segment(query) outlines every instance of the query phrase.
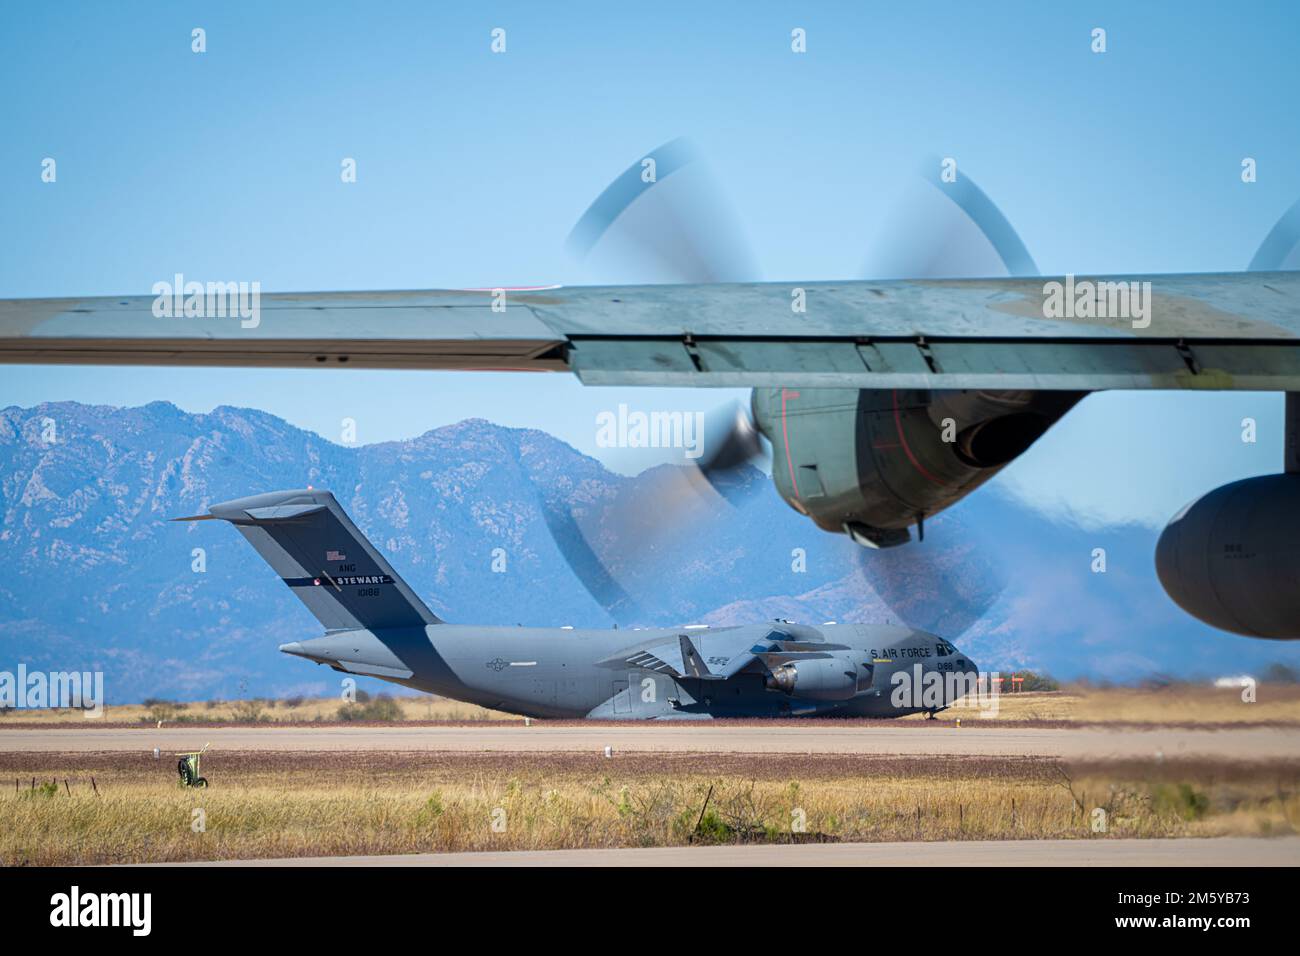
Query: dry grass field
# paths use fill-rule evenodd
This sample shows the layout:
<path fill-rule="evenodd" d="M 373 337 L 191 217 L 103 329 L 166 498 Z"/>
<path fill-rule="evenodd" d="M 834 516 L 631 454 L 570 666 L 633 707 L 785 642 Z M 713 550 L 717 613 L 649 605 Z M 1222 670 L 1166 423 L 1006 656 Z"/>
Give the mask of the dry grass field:
<path fill-rule="evenodd" d="M 940 719 L 987 720 L 1012 723 L 1125 724 L 1137 725 L 1168 724 L 1300 724 L 1300 685 L 1291 683 L 1259 684 L 1254 703 L 1244 703 L 1240 689 L 1214 687 L 1202 684 L 1176 684 L 1152 688 L 1074 686 L 1051 692 L 1004 693 L 999 697 L 996 715 L 988 719 L 973 708 L 954 707 L 940 715 Z M 467 722 L 493 720 L 521 720 L 517 716 L 443 698 L 423 695 L 373 699 L 369 702 L 346 705 L 336 698 L 194 702 L 185 703 L 163 702 L 108 706 L 100 722 L 138 725 L 162 720 L 164 724 L 291 723 L 333 722 L 344 719 L 420 722 Z M 0 713 L 0 726 L 34 723 L 45 725 L 82 722 L 87 718 L 78 710 L 25 710 Z M 903 720 L 925 719 L 918 715 Z"/>
<path fill-rule="evenodd" d="M 1202 684 L 1177 683 L 1166 686 L 1149 688 L 1068 686 L 1059 691 L 1045 692 L 1005 693 L 999 696 L 995 721 L 1038 723 L 1161 725 L 1166 724 L 1300 724 L 1300 685 L 1290 683 L 1258 684 L 1254 702 L 1244 702 L 1240 688 L 1219 688 Z M 985 719 L 972 710 L 955 707 L 943 713 L 940 718 Z M 925 719 L 918 715 L 903 720 Z"/>
<path fill-rule="evenodd" d="M 180 789 L 173 761 L 142 753 L 0 753 L 0 865 L 110 863 L 447 851 L 624 847 L 726 842 L 866 841 L 1276 835 L 1300 832 L 1300 761 L 1225 766 L 1203 761 L 1066 764 L 1046 758 L 925 757 L 729 754 L 550 754 L 395 752 L 270 753 L 214 751 L 203 760 L 211 789 Z M 1300 686 L 1260 684 L 1256 703 L 1243 703 L 1240 690 L 1185 684 L 1149 689 L 1074 687 L 1054 692 L 1004 694 L 993 722 L 1014 726 L 1300 724 Z M 351 719 L 454 723 L 521 718 L 432 697 L 404 697 L 345 706 L 335 699 L 111 706 L 103 724 L 316 723 Z M 0 716 L 0 728 L 86 722 L 78 711 L 21 711 Z M 940 718 L 985 723 L 974 710 L 955 708 Z"/>
<path fill-rule="evenodd" d="M 867 841 L 1056 838 L 1101 839 L 1140 837 L 1289 834 L 1300 830 L 1300 764 L 1224 767 L 1207 763 L 1067 766 L 1044 759 L 724 755 L 584 755 L 331 753 L 290 755 L 215 753 L 203 763 L 212 788 L 188 791 L 177 786 L 173 763 L 135 754 L 12 754 L 0 759 L 0 865 L 71 864 L 474 850 L 651 846 L 720 842 Z M 1093 830 L 1097 807 L 1105 811 L 1105 830 Z"/>
<path fill-rule="evenodd" d="M 466 722 L 490 720 L 520 720 L 517 716 L 443 698 L 421 695 L 373 699 L 367 703 L 345 704 L 337 698 L 254 699 L 234 701 L 172 702 L 166 701 L 106 706 L 98 723 L 155 724 L 161 719 L 166 726 L 181 723 L 216 724 L 245 723 L 297 723 L 334 722 L 346 718 L 344 712 L 350 712 L 352 719 L 373 720 Z M 0 718 L 0 729 L 8 723 L 35 723 L 50 725 L 65 723 L 84 724 L 86 717 L 80 710 L 13 710 Z"/>

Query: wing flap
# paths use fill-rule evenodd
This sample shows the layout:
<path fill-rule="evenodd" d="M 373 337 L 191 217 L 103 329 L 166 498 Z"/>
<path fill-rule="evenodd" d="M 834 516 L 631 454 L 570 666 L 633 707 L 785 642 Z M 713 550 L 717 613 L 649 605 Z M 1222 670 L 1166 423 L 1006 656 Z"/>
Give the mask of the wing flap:
<path fill-rule="evenodd" d="M 716 342 L 619 339 L 615 343 L 580 338 L 570 353 L 570 364 L 584 385 L 617 385 L 753 387 L 1040 389 L 1076 390 L 1125 389 L 1205 389 L 1294 390 L 1300 386 L 1300 339 L 1276 341 L 1093 340 L 1063 339 L 1057 341 L 924 339 L 888 342 L 760 340 L 742 338 Z"/>

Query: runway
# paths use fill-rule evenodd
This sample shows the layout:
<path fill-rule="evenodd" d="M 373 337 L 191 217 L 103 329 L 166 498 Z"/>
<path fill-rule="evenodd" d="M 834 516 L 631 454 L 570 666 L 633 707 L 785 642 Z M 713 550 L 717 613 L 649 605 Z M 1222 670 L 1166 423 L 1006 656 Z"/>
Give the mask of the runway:
<path fill-rule="evenodd" d="M 88 720 L 86 726 L 43 729 L 0 729 L 0 752 L 150 752 L 156 747 L 165 752 L 197 749 L 206 743 L 225 751 L 397 751 L 544 753 L 628 753 L 728 753 L 992 756 L 1038 756 L 1068 759 L 1154 759 L 1196 757 L 1256 761 L 1300 759 L 1300 727 L 1254 727 L 1212 730 L 1178 728 L 1110 729 L 1101 727 L 1023 728 L 936 725 L 888 726 L 816 724 L 807 726 L 615 724 L 552 725 L 493 722 L 480 726 L 356 727 L 229 727 L 97 728 Z"/>
<path fill-rule="evenodd" d="M 871 866 L 875 867 L 998 866 L 1043 866 L 1076 867 L 1103 866 L 1300 866 L 1300 836 L 1273 839 L 1221 838 L 969 841 L 679 847 L 632 849 L 490 852 L 223 861 L 183 864 L 198 866 L 495 866 L 531 867 L 549 866 Z"/>

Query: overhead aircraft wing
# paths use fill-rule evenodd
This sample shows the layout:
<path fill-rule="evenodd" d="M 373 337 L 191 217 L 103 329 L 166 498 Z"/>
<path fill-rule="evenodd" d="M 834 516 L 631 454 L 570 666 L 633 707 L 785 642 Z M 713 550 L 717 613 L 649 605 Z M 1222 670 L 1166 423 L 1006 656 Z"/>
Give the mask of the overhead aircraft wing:
<path fill-rule="evenodd" d="M 1056 389 L 1082 390 L 1170 388 L 1300 390 L 1300 272 L 1252 272 L 1219 274 L 580 287 L 531 290 L 264 294 L 254 317 L 156 317 L 154 297 L 0 300 L 0 363 L 115 364 L 528 370 L 572 371 L 585 383 L 598 385 Z"/>

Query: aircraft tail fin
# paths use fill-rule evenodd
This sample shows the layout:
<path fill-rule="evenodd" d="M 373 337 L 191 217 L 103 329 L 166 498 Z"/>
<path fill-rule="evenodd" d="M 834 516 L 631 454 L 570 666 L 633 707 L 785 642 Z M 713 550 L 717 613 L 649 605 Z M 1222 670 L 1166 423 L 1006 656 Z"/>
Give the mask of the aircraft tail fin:
<path fill-rule="evenodd" d="M 307 489 L 267 493 L 212 505 L 208 515 L 172 519 L 180 521 L 222 519 L 234 525 L 327 630 L 361 628 L 376 629 L 441 623 L 357 528 L 329 491 Z"/>

